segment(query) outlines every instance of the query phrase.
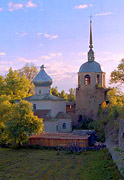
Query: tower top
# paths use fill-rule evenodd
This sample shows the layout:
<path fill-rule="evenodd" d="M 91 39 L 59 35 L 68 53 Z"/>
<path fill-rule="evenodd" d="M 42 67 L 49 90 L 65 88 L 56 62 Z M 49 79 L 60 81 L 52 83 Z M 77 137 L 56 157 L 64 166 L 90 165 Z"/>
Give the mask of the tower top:
<path fill-rule="evenodd" d="M 92 33 L 92 16 L 90 16 L 90 43 L 89 47 L 90 49 L 88 53 L 88 62 L 90 62 L 94 61 L 95 57 L 94 56 L 93 46 Z"/>

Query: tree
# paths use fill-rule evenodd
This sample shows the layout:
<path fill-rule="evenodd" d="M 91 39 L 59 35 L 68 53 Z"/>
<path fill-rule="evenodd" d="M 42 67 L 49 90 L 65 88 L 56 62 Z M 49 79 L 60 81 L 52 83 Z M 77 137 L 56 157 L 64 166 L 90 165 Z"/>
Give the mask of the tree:
<path fill-rule="evenodd" d="M 7 122 L 11 119 L 12 111 L 12 104 L 10 102 L 10 97 L 5 95 L 1 95 L 3 96 L 0 96 L 0 143 L 6 142 L 7 141 L 6 126 L 6 122 Z"/>
<path fill-rule="evenodd" d="M 69 91 L 68 97 L 68 101 L 75 101 L 76 96 L 75 98 L 75 96 L 76 90 L 72 88 L 70 88 Z"/>
<path fill-rule="evenodd" d="M 9 71 L 4 80 L 3 85 L 4 94 L 11 96 L 12 99 L 15 100 L 24 98 L 31 95 L 30 91 L 31 87 L 31 84 L 29 79 L 28 79 L 24 76 L 20 77 L 19 73 L 15 70 L 14 72 L 11 67 L 9 70 Z"/>
<path fill-rule="evenodd" d="M 59 96 L 59 94 L 57 86 L 56 87 L 52 87 L 51 90 L 51 94 L 55 96 Z"/>
<path fill-rule="evenodd" d="M 38 134 L 42 132 L 44 127 L 42 119 L 39 119 L 36 115 L 35 117 L 32 110 L 32 106 L 28 101 L 22 100 L 17 104 L 15 104 L 13 105 L 14 109 L 12 117 L 9 121 L 7 121 L 6 125 L 6 129 L 8 136 L 8 141 L 14 145 L 16 145 L 20 146 L 27 142 L 29 138 L 33 133 Z"/>
<path fill-rule="evenodd" d="M 120 64 L 118 65 L 117 70 L 112 71 L 111 74 L 111 78 L 110 83 L 122 83 L 120 84 L 124 83 L 124 59 L 122 59 Z"/>
<path fill-rule="evenodd" d="M 27 63 L 25 66 L 18 70 L 19 75 L 22 77 L 23 77 L 23 75 L 32 82 L 35 76 L 36 76 L 38 72 L 37 68 L 34 64 L 30 63 L 32 64 Z"/>
<path fill-rule="evenodd" d="M 0 76 L 0 95 L 3 95 L 4 93 L 4 88 L 5 88 L 4 84 L 4 80 L 3 76 Z"/>
<path fill-rule="evenodd" d="M 64 90 L 62 90 L 59 96 L 59 97 L 63 98 L 67 100 L 67 95 Z"/>

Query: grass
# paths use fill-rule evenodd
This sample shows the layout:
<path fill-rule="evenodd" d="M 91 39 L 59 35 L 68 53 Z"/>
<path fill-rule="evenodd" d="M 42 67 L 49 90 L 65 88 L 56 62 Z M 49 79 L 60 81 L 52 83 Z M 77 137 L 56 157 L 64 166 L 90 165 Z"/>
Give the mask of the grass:
<path fill-rule="evenodd" d="M 105 149 L 98 151 L 94 151 L 84 152 L 79 155 L 72 154 L 68 154 L 60 153 L 58 156 L 57 151 L 51 150 L 43 150 L 25 149 L 15 150 L 7 148 L 6 149 L 2 148 L 0 148 L 0 180 L 123 180 L 123 179 L 120 174 L 116 167 L 115 163 L 113 162 L 109 153 L 106 149 Z"/>

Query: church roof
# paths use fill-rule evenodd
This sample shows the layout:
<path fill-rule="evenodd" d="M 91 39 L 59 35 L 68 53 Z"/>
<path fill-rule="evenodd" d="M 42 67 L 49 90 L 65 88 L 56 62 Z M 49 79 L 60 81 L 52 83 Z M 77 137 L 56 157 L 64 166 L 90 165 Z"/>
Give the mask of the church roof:
<path fill-rule="evenodd" d="M 85 73 L 90 72 L 95 72 L 99 73 L 103 72 L 101 67 L 99 63 L 95 61 L 91 61 L 90 63 L 89 61 L 81 65 L 81 68 L 80 66 L 79 72 L 82 73 L 87 72 Z"/>
<path fill-rule="evenodd" d="M 51 115 L 51 110 L 49 109 L 45 109 L 43 110 L 35 110 L 34 113 L 35 116 L 38 116 L 38 118 L 43 118 L 43 121 L 52 121 L 53 122 L 54 121 L 58 121 L 58 119 L 52 116 Z"/>
<path fill-rule="evenodd" d="M 35 94 L 35 95 L 27 97 L 26 99 L 25 97 L 25 100 L 30 101 L 67 101 L 65 99 L 55 96 L 54 96 L 50 94 L 45 94 L 39 95 Z"/>
<path fill-rule="evenodd" d="M 63 112 L 59 112 L 56 116 L 57 119 L 71 119 L 71 116 Z"/>
<path fill-rule="evenodd" d="M 44 69 L 44 65 L 42 65 L 41 68 L 40 72 L 36 75 L 33 81 L 34 85 L 39 87 L 44 86 L 50 86 L 52 84 L 52 80 L 50 76 L 46 73 Z"/>

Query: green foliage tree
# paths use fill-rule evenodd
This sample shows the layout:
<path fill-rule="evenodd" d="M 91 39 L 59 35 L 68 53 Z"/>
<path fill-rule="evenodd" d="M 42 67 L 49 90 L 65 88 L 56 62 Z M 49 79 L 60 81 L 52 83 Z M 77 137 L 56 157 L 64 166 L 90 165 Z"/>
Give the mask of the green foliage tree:
<path fill-rule="evenodd" d="M 3 95 L 5 93 L 4 90 L 5 89 L 4 80 L 3 76 L 0 76 L 0 95 Z"/>
<path fill-rule="evenodd" d="M 10 97 L 5 95 L 1 95 L 0 98 L 0 143 L 2 143 L 7 141 L 6 126 L 6 122 L 7 122 L 11 119 L 12 111 L 12 104 L 10 102 Z"/>
<path fill-rule="evenodd" d="M 67 95 L 68 99 L 68 101 L 75 101 L 76 95 L 75 97 L 76 90 L 72 88 L 69 89 L 69 94 Z"/>
<path fill-rule="evenodd" d="M 56 87 L 52 87 L 51 90 L 51 94 L 55 96 L 59 96 L 59 94 L 57 86 Z"/>
<path fill-rule="evenodd" d="M 22 77 L 24 76 L 32 82 L 35 76 L 37 75 L 38 71 L 36 66 L 35 65 L 31 63 L 32 64 L 27 63 L 25 66 L 18 70 L 18 72 L 21 78 Z"/>
<path fill-rule="evenodd" d="M 67 95 L 64 90 L 62 90 L 59 96 L 59 97 L 63 98 L 67 100 Z"/>
<path fill-rule="evenodd" d="M 4 80 L 1 84 L 1 89 L 2 87 L 3 86 L 3 90 L 2 94 L 5 94 L 11 96 L 12 99 L 15 100 L 19 99 L 24 98 L 31 95 L 30 93 L 31 85 L 30 80 L 28 79 L 24 76 L 20 77 L 20 76 L 16 70 L 14 71 L 13 72 L 12 68 L 10 68 L 9 71 Z M 3 82 L 3 85 L 2 84 Z"/>
<path fill-rule="evenodd" d="M 112 71 L 111 74 L 111 78 L 110 83 L 124 83 L 124 59 L 122 59 L 120 64 L 118 65 L 117 70 Z"/>
<path fill-rule="evenodd" d="M 33 133 L 38 134 L 42 132 L 44 127 L 42 119 L 39 119 L 36 115 L 35 117 L 32 110 L 32 106 L 28 101 L 22 100 L 17 104 L 14 104 L 13 107 L 14 110 L 13 111 L 12 117 L 8 122 L 7 120 L 6 126 L 6 130 L 8 137 L 8 142 L 12 143 L 11 144 L 20 146 L 27 142 L 29 138 L 29 136 L 33 134 Z"/>

